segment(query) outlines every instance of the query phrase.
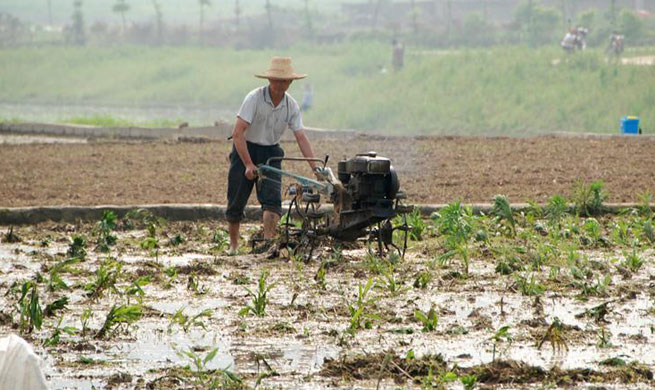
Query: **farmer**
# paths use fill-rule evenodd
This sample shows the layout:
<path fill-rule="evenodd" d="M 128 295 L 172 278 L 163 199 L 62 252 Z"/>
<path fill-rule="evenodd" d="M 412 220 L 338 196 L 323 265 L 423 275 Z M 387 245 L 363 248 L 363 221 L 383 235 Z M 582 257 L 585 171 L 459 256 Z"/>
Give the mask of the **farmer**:
<path fill-rule="evenodd" d="M 238 113 L 232 134 L 233 146 L 230 156 L 230 166 L 228 175 L 227 206 L 226 214 L 230 239 L 230 254 L 236 254 L 238 249 L 240 221 L 243 217 L 243 212 L 257 178 L 257 165 L 265 163 L 272 157 L 284 157 L 284 152 L 279 143 L 283 133 L 288 127 L 292 130 L 302 154 L 307 158 L 314 158 L 311 145 L 304 131 L 301 115 L 298 103 L 286 92 L 293 80 L 305 78 L 306 74 L 297 74 L 292 66 L 290 58 L 272 57 L 269 69 L 254 76 L 268 80 L 269 84 L 255 89 L 246 96 Z M 269 240 L 274 237 L 281 213 L 281 176 L 267 173 L 267 179 L 258 181 L 256 186 L 257 198 L 263 210 L 264 239 Z M 281 161 L 270 162 L 273 167 L 281 168 Z M 309 162 L 313 170 L 316 163 Z"/>
<path fill-rule="evenodd" d="M 398 72 L 403 68 L 404 64 L 404 56 L 405 46 L 401 43 L 394 39 L 392 41 L 392 65 L 394 72 Z"/>

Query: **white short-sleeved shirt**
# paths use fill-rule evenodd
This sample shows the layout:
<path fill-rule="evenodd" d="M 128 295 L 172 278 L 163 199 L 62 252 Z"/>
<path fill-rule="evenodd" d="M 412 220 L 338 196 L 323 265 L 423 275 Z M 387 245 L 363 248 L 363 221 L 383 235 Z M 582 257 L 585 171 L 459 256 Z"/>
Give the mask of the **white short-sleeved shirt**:
<path fill-rule="evenodd" d="M 246 141 L 262 145 L 274 145 L 279 143 L 283 133 L 288 128 L 294 131 L 298 131 L 303 129 L 303 125 L 300 111 L 298 103 L 287 92 L 277 107 L 274 107 L 270 96 L 268 85 L 264 87 L 260 87 L 252 91 L 245 97 L 237 116 L 250 124 L 245 134 Z"/>

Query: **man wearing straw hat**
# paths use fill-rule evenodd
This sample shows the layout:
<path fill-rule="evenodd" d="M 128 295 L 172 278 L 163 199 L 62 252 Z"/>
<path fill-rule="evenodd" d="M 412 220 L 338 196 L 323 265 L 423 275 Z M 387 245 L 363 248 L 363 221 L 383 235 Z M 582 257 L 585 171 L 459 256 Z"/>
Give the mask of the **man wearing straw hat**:
<path fill-rule="evenodd" d="M 286 92 L 293 80 L 305 78 L 306 74 L 297 74 L 291 64 L 291 58 L 272 57 L 269 70 L 254 76 L 268 80 L 269 84 L 251 91 L 245 98 L 238 113 L 232 135 L 233 141 L 228 177 L 227 206 L 226 217 L 228 221 L 230 241 L 230 253 L 237 254 L 240 223 L 243 217 L 243 212 L 256 180 L 257 165 L 264 163 L 271 157 L 284 157 L 284 152 L 279 144 L 283 133 L 288 127 L 292 130 L 303 156 L 310 158 L 314 157 L 311 145 L 304 131 L 301 115 L 298 103 Z M 281 213 L 281 176 L 267 175 L 273 180 L 262 180 L 257 185 L 257 198 L 263 210 L 264 239 L 270 239 L 274 237 Z M 270 164 L 277 168 L 281 168 L 281 162 L 277 161 Z M 309 162 L 313 170 L 315 162 Z"/>

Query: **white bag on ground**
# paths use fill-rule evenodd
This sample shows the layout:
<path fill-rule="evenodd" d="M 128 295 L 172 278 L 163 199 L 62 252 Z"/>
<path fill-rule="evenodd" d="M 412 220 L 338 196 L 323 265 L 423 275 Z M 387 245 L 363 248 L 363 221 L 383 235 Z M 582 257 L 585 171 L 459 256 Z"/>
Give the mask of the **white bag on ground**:
<path fill-rule="evenodd" d="M 8 337 L 0 338 L 0 390 L 46 390 L 47 387 L 44 376 L 39 365 L 39 359 L 35 354 L 31 346 L 22 338 L 12 334 Z"/>

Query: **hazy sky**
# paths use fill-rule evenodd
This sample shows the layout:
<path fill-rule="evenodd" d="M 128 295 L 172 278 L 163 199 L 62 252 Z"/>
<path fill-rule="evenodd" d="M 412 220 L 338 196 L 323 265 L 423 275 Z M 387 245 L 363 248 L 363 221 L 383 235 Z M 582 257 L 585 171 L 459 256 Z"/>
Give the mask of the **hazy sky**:
<path fill-rule="evenodd" d="M 0 0 L 0 12 L 9 13 L 25 21 L 45 24 L 49 22 L 48 4 L 50 4 L 53 24 L 59 25 L 68 23 L 73 11 L 73 0 Z M 157 0 L 161 6 L 165 22 L 170 23 L 196 23 L 199 16 L 199 0 Z M 83 0 L 83 10 L 87 22 L 100 21 L 120 23 L 120 17 L 111 10 L 116 0 Z M 126 16 L 129 21 L 148 21 L 154 18 L 153 0 L 125 0 L 130 7 Z M 206 20 L 213 20 L 230 18 L 234 17 L 235 0 L 210 0 L 211 6 L 206 7 Z M 341 1 L 335 0 L 309 0 L 309 8 L 326 12 L 336 12 L 340 7 Z M 239 0 L 240 6 L 244 13 L 258 13 L 264 10 L 265 0 Z M 271 0 L 271 5 L 288 8 L 304 9 L 305 0 Z M 365 0 L 351 0 L 348 2 L 360 2 Z"/>

